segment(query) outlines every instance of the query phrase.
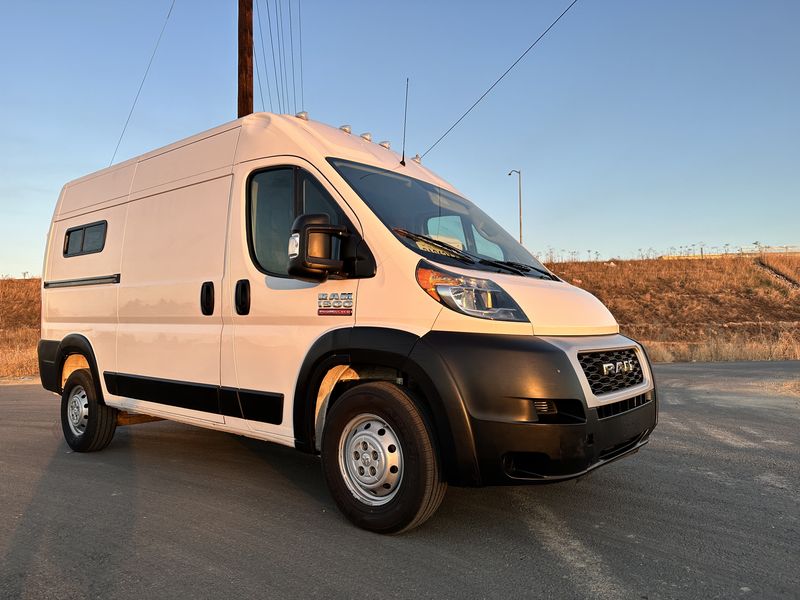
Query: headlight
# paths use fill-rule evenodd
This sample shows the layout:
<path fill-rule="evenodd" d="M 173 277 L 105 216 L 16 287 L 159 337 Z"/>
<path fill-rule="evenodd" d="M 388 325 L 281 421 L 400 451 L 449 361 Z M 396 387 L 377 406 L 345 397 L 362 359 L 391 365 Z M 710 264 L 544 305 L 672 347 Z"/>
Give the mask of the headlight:
<path fill-rule="evenodd" d="M 431 297 L 445 306 L 457 312 L 479 318 L 503 321 L 530 322 L 517 303 L 501 287 L 491 280 L 473 278 L 441 270 L 421 260 L 416 269 L 416 279 L 419 284 Z"/>

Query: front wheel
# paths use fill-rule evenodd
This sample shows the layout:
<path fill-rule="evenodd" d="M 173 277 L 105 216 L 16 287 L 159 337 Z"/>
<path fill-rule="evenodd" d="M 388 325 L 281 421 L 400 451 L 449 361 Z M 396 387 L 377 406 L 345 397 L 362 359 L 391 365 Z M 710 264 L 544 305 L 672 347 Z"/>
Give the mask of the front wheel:
<path fill-rule="evenodd" d="M 442 477 L 440 459 L 432 430 L 422 409 L 407 391 L 389 382 L 371 382 L 359 385 L 347 391 L 335 402 L 327 416 L 322 445 L 322 465 L 328 486 L 340 510 L 359 527 L 379 533 L 399 533 L 417 527 L 433 515 L 443 499 L 447 486 Z"/>
<path fill-rule="evenodd" d="M 64 436 L 70 448 L 77 452 L 88 452 L 102 450 L 110 443 L 115 433 L 117 416 L 117 410 L 98 402 L 95 384 L 89 370 L 85 369 L 80 369 L 73 372 L 69 377 L 64 387 L 61 405 L 61 419 Z"/>

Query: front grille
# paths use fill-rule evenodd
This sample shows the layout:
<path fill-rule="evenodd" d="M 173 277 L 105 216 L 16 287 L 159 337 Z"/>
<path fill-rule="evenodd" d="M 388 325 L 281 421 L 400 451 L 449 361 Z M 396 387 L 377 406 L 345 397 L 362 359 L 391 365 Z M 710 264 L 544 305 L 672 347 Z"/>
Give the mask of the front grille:
<path fill-rule="evenodd" d="M 604 419 L 609 418 L 626 412 L 647 404 L 650 400 L 649 394 L 642 394 L 637 396 L 620 401 L 597 407 L 598 419 Z"/>
<path fill-rule="evenodd" d="M 643 374 L 641 366 L 635 351 L 632 347 L 626 349 L 578 353 L 578 359 L 590 385 L 592 391 L 596 396 L 628 388 L 643 382 Z"/>

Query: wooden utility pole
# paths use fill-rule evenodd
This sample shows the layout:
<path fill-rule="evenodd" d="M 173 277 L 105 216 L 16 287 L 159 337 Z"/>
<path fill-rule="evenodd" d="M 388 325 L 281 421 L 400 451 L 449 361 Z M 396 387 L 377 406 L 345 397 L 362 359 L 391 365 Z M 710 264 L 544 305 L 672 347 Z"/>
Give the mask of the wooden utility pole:
<path fill-rule="evenodd" d="M 239 0 L 238 17 L 238 118 L 243 117 L 253 113 L 253 31 L 252 0 Z"/>

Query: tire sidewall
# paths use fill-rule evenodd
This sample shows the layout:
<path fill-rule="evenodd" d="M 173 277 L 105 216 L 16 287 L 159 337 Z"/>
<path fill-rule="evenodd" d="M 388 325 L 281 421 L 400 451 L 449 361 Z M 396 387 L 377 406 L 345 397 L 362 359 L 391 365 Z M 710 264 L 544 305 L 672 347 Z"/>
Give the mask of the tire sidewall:
<path fill-rule="evenodd" d="M 331 409 L 326 420 L 322 446 L 323 469 L 328 486 L 339 508 L 358 526 L 375 532 L 392 533 L 401 530 L 415 519 L 423 505 L 431 483 L 428 463 L 425 459 L 427 449 L 436 451 L 430 429 L 423 412 L 407 391 L 395 386 L 396 392 L 406 397 L 406 403 L 386 389 L 372 384 L 362 384 L 342 395 Z M 343 429 L 353 418 L 361 414 L 372 414 L 386 421 L 396 434 L 403 453 L 403 477 L 398 491 L 394 498 L 385 505 L 371 506 L 364 503 L 357 498 L 345 483 L 339 460 L 339 444 Z M 416 411 L 424 425 L 421 430 L 409 411 Z"/>
<path fill-rule="evenodd" d="M 67 380 L 62 394 L 61 409 L 61 421 L 63 433 L 67 444 L 74 450 L 80 452 L 88 451 L 97 433 L 97 415 L 98 405 L 94 382 L 89 371 L 84 368 L 73 372 Z M 76 386 L 82 386 L 87 395 L 88 409 L 88 417 L 87 426 L 83 434 L 77 435 L 70 429 L 68 414 L 68 403 Z"/>

